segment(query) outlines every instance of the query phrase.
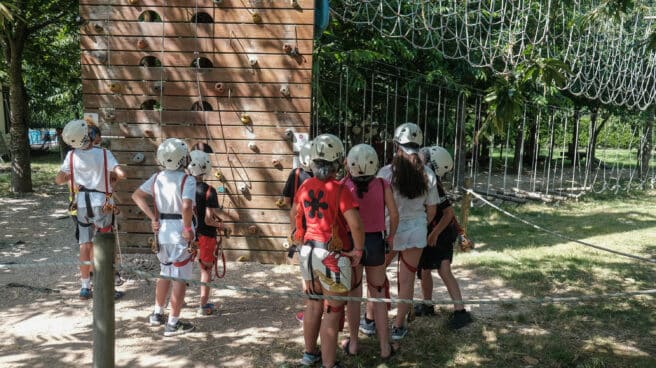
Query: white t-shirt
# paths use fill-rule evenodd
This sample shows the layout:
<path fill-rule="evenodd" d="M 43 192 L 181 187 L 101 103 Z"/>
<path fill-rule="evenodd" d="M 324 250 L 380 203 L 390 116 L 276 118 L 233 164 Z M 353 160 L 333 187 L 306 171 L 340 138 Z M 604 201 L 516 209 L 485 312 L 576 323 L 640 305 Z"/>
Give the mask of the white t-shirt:
<path fill-rule="evenodd" d="M 89 149 L 76 149 L 68 152 L 59 170 L 70 175 L 70 159 L 73 154 L 73 177 L 75 184 L 82 186 L 88 189 L 96 190 L 103 193 L 91 192 L 89 194 L 92 207 L 102 206 L 105 202 L 105 192 L 111 193 L 112 190 L 109 178 L 109 174 L 115 167 L 119 165 L 113 154 L 108 150 L 96 147 L 92 147 Z M 85 193 L 80 191 L 77 196 L 77 202 L 78 208 L 86 208 Z M 103 152 L 106 152 L 107 161 L 106 172 L 103 172 L 105 167 Z M 105 178 L 107 178 L 107 184 L 108 188 L 105 187 Z"/>
<path fill-rule="evenodd" d="M 440 200 L 437 189 L 437 179 L 432 169 L 427 166 L 423 166 L 428 179 L 428 188 L 427 193 L 413 199 L 409 199 L 401 194 L 399 191 L 392 187 L 394 196 L 398 212 L 400 221 L 415 219 L 423 217 L 426 220 L 426 213 L 425 206 L 438 204 Z M 377 176 L 383 178 L 392 183 L 392 170 L 391 165 L 386 165 L 379 170 Z"/>
<path fill-rule="evenodd" d="M 182 203 L 183 199 L 190 199 L 195 207 L 195 201 L 196 181 L 193 176 L 187 175 L 184 185 L 181 191 L 181 185 L 186 174 L 184 172 L 175 170 L 165 170 L 153 175 L 141 185 L 139 189 L 153 196 L 153 182 L 156 177 L 155 190 L 155 200 L 157 207 L 157 211 L 161 214 L 165 213 L 170 214 L 182 214 Z M 158 241 L 162 244 L 181 244 L 185 243 L 181 233 L 182 233 L 183 224 L 181 220 L 174 219 L 170 220 L 160 220 L 160 229 L 158 235 Z"/>

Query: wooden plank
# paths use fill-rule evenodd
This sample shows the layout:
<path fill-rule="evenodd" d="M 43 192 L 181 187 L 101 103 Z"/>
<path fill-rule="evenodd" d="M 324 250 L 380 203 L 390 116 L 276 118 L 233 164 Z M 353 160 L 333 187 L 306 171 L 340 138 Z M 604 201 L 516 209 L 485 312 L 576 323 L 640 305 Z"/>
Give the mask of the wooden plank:
<path fill-rule="evenodd" d="M 311 110 L 311 100 L 308 98 L 288 98 L 276 97 L 266 98 L 248 97 L 220 98 L 205 97 L 202 99 L 213 107 L 209 111 L 233 111 L 237 112 L 288 111 L 305 112 L 309 113 Z M 140 106 L 145 102 L 150 100 L 161 101 L 161 108 L 167 110 L 188 111 L 192 110 L 192 106 L 200 99 L 196 96 L 163 96 L 162 99 L 149 96 L 119 95 L 94 95 L 87 94 L 83 95 L 83 106 L 93 109 L 112 107 L 118 109 L 128 109 L 143 110 Z"/>
<path fill-rule="evenodd" d="M 289 24 L 314 25 L 314 12 L 310 10 L 287 8 L 254 8 L 244 4 L 240 7 L 216 7 L 209 3 L 201 3 L 190 6 L 157 6 L 132 6 L 125 3 L 114 5 L 94 5 L 80 4 L 80 15 L 90 21 L 115 21 L 122 22 L 137 21 L 144 11 L 155 11 L 164 22 L 186 22 L 195 25 L 194 15 L 198 13 L 205 13 L 211 16 L 214 24 L 229 23 L 253 23 L 253 13 L 258 12 L 262 24 Z M 202 23 L 198 25 L 207 25 Z"/>
<path fill-rule="evenodd" d="M 290 154 L 286 155 L 247 154 L 239 154 L 239 161 L 244 167 L 251 168 L 272 168 L 272 160 L 276 159 L 281 161 L 282 166 L 282 170 L 288 172 L 292 169 L 293 159 L 294 155 Z M 135 152 L 128 152 L 114 151 L 114 155 L 121 165 L 134 166 L 154 166 L 158 165 L 155 151 L 144 152 L 144 159 L 141 163 L 132 161 Z M 213 168 L 211 174 L 213 176 L 217 169 L 227 168 L 229 165 L 226 155 L 222 154 L 210 154 L 210 158 Z"/>
<path fill-rule="evenodd" d="M 136 51 L 149 52 L 155 54 L 163 50 L 169 52 L 193 52 L 198 51 L 220 53 L 234 53 L 241 54 L 248 53 L 248 50 L 254 50 L 261 54 L 284 54 L 283 46 L 285 42 L 279 40 L 240 38 L 238 42 L 232 38 L 168 37 L 126 36 L 108 38 L 102 37 L 81 37 L 81 50 L 90 51 Z M 295 47 L 310 60 L 313 48 L 313 40 L 295 40 L 290 44 Z M 140 49 L 138 45 L 139 41 L 143 42 L 144 48 Z"/>
<path fill-rule="evenodd" d="M 119 139 L 113 139 L 109 140 L 110 149 L 113 151 L 146 152 L 155 151 L 158 143 L 155 139 L 145 138 L 123 138 Z M 249 140 L 239 140 L 225 139 L 226 145 L 220 144 L 215 144 L 211 147 L 219 154 L 226 154 L 226 148 L 229 153 L 238 155 L 244 153 L 253 154 L 255 152 L 248 147 Z M 291 142 L 286 141 L 272 140 L 270 141 L 258 141 L 257 146 L 259 150 L 257 153 L 283 155 L 292 153 Z M 192 145 L 196 142 L 187 142 Z"/>
<path fill-rule="evenodd" d="M 284 171 L 280 169 L 270 167 L 266 168 L 222 167 L 221 172 L 227 181 L 243 182 L 247 183 L 252 182 L 284 182 L 287 178 L 289 173 L 287 169 Z M 125 166 L 123 168 L 128 178 L 132 179 L 143 178 L 148 178 L 154 173 L 160 170 L 159 166 Z"/>
<path fill-rule="evenodd" d="M 204 139 L 209 138 L 220 143 L 220 139 L 224 136 L 231 139 L 247 139 L 286 140 L 286 135 L 287 127 L 255 126 L 222 126 L 198 124 L 199 125 L 175 125 L 169 124 L 165 125 L 153 124 L 130 124 L 120 123 L 118 124 L 105 124 L 101 125 L 101 129 L 102 135 L 108 136 L 139 137 L 148 137 L 152 136 L 159 137 L 184 137 L 187 139 Z"/>
<path fill-rule="evenodd" d="M 283 185 L 281 184 L 277 184 L 273 186 L 278 190 L 278 195 L 251 195 L 250 200 L 242 196 L 237 195 L 231 196 L 226 196 L 219 194 L 220 200 L 219 204 L 225 207 L 230 208 L 252 209 L 256 210 L 259 209 L 278 210 L 276 202 L 281 196 Z M 113 197 L 118 203 L 127 205 L 132 204 L 131 196 L 133 192 L 131 192 L 121 190 L 114 192 Z"/>
<path fill-rule="evenodd" d="M 154 36 L 165 37 L 170 34 L 179 37 L 202 37 L 242 39 L 246 38 L 265 39 L 275 39 L 292 43 L 297 40 L 308 40 L 313 39 L 313 25 L 279 24 L 264 23 L 260 24 L 241 24 L 237 23 L 225 24 L 204 24 L 156 22 L 116 22 L 92 21 L 79 28 L 82 36 L 99 36 L 103 37 L 112 36 Z"/>
<path fill-rule="evenodd" d="M 246 237 L 240 236 L 229 236 L 223 238 L 223 250 L 253 250 L 270 251 L 285 250 L 282 244 L 286 241 L 286 237 L 266 237 L 250 236 Z M 151 233 L 131 233 L 119 232 L 120 241 L 122 245 L 129 246 L 149 247 L 150 242 L 154 235 Z"/>
<path fill-rule="evenodd" d="M 210 126 L 244 126 L 240 119 L 240 115 L 232 111 L 208 111 L 204 112 L 196 111 L 165 111 L 143 110 L 115 110 L 110 108 L 96 109 L 86 108 L 84 112 L 94 112 L 99 114 L 101 126 L 108 125 L 134 123 L 157 123 L 163 126 L 168 125 L 183 125 L 191 126 L 195 125 Z M 310 113 L 284 112 L 249 112 L 253 125 L 260 127 L 269 126 L 288 127 L 299 132 L 307 132 L 310 119 Z M 108 121 L 105 115 L 111 111 L 116 117 Z"/>
<path fill-rule="evenodd" d="M 285 182 L 253 182 L 250 192 L 251 198 L 258 198 L 258 196 L 267 196 L 276 197 L 280 195 Z M 223 187 L 227 188 L 227 194 L 221 194 L 220 196 L 226 196 L 226 206 L 231 203 L 235 206 L 242 206 L 249 200 L 240 194 L 239 195 L 235 182 L 221 182 L 215 179 L 207 180 L 210 185 L 217 187 L 223 186 Z M 140 185 L 144 183 L 147 178 L 140 179 L 128 179 L 118 182 L 114 191 L 121 192 L 125 192 L 130 194 L 136 190 Z M 271 208 L 270 204 L 263 205 L 262 208 Z"/>
<path fill-rule="evenodd" d="M 198 72 L 193 68 L 154 67 L 124 66 L 115 68 L 110 66 L 96 65 L 82 65 L 82 75 L 83 83 L 87 80 L 104 80 L 119 81 L 124 80 L 147 81 L 178 81 L 236 83 L 312 83 L 312 71 L 307 69 L 292 70 L 249 68 L 215 68 Z"/>
<path fill-rule="evenodd" d="M 168 0 L 164 2 L 160 0 L 138 0 L 138 3 L 132 6 L 139 8 L 168 6 L 171 7 L 185 7 L 204 6 L 206 7 L 213 6 L 217 8 L 241 8 L 246 7 L 262 9 L 262 8 L 281 9 L 294 9 L 299 8 L 302 10 L 314 10 L 314 0 L 297 0 L 298 7 L 294 7 L 289 0 L 258 0 L 254 1 L 236 0 L 222 0 L 219 4 L 215 4 L 209 0 L 205 3 L 199 3 L 198 0 Z M 80 5 L 123 5 L 125 0 L 81 0 Z"/>
<path fill-rule="evenodd" d="M 288 210 L 284 209 L 252 209 L 230 208 L 224 208 L 222 211 L 222 218 L 228 222 L 247 222 L 289 224 L 289 219 Z M 119 206 L 121 210 L 119 217 L 124 220 L 127 219 L 135 219 L 142 220 L 146 218 L 137 206 L 126 204 L 120 204 Z"/>
<path fill-rule="evenodd" d="M 290 231 L 289 224 L 279 224 L 265 223 L 247 222 L 231 223 L 225 222 L 224 227 L 228 232 L 229 236 L 225 238 L 231 248 L 239 248 L 236 242 L 230 240 L 235 240 L 239 241 L 244 239 L 238 237 L 285 237 Z M 132 219 L 128 221 L 124 219 L 118 222 L 119 232 L 140 233 L 149 233 L 151 230 L 151 224 L 149 219 Z M 229 246 L 225 242 L 224 245 Z"/>
<path fill-rule="evenodd" d="M 189 68 L 196 70 L 191 63 L 198 57 L 205 58 L 211 62 L 214 67 L 231 67 L 240 66 L 249 69 L 251 57 L 257 59 L 257 68 L 264 69 L 287 69 L 291 70 L 300 69 L 311 69 L 311 54 L 294 57 L 284 54 L 239 53 L 217 53 L 200 50 L 197 55 L 193 52 L 168 51 L 162 52 L 154 52 L 148 53 L 141 51 L 129 51 L 113 52 L 109 53 L 108 61 L 101 61 L 93 53 L 85 52 L 82 53 L 81 64 L 88 65 L 98 64 L 103 65 L 109 63 L 114 67 L 129 66 L 139 66 L 143 58 L 150 56 L 157 58 L 164 67 L 183 68 Z M 200 71 L 205 72 L 209 68 L 201 68 Z"/>

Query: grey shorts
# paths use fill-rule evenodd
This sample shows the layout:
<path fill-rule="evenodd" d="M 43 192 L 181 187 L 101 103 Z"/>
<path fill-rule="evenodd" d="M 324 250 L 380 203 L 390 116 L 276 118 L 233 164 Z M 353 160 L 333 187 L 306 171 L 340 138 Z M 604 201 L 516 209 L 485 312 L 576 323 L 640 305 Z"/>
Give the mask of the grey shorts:
<path fill-rule="evenodd" d="M 113 214 L 111 213 L 106 214 L 102 212 L 102 206 L 99 206 L 91 208 L 94 215 L 92 218 L 87 217 L 87 208 L 77 208 L 77 219 L 78 243 L 80 244 L 92 242 L 97 230 L 103 228 L 105 228 L 112 225 Z"/>

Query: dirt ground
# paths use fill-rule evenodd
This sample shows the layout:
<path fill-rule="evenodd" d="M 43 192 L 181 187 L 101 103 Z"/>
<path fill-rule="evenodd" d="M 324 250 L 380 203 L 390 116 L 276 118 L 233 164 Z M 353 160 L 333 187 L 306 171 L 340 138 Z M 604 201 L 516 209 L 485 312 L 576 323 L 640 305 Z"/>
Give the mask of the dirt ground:
<path fill-rule="evenodd" d="M 0 264 L 11 264 L 0 268 L 0 316 L 4 326 L 0 331 L 0 367 L 55 367 L 88 366 L 92 361 L 92 301 L 78 301 L 79 281 L 76 266 L 52 264 L 58 262 L 77 262 L 77 252 L 71 220 L 66 216 L 67 197 L 62 188 L 52 187 L 47 190 L 20 198 L 0 198 Z M 190 288 L 181 317 L 197 325 L 194 333 L 164 339 L 162 327 L 151 327 L 146 320 L 154 302 L 154 283 L 130 278 L 121 288 L 127 295 L 116 304 L 116 365 L 124 367 L 295 367 L 303 351 L 302 330 L 294 315 L 303 305 L 303 299 L 285 298 L 234 291 L 228 288 L 212 290 L 213 300 L 219 304 L 219 314 L 207 317 L 195 317 L 199 294 L 197 288 Z M 228 286 L 280 291 L 297 291 L 301 283 L 297 266 L 228 262 L 226 277 L 216 282 Z M 498 280 L 482 279 L 475 274 L 457 269 L 457 257 L 454 272 L 459 279 L 466 299 L 519 297 L 519 293 L 507 288 Z M 124 265 L 149 270 L 158 270 L 154 255 L 144 255 L 124 255 Z M 479 324 L 499 312 L 494 306 L 471 305 L 470 309 Z M 448 299 L 444 286 L 436 279 L 434 299 Z M 392 281 L 392 296 L 395 294 L 396 264 L 392 264 L 387 272 Z M 20 267 L 21 263 L 32 266 L 42 263 L 37 267 Z"/>

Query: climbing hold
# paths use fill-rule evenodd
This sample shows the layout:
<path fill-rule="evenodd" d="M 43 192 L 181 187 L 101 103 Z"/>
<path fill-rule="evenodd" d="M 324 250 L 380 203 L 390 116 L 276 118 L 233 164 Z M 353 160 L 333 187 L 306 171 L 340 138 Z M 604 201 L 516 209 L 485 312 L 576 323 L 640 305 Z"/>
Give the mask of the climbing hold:
<path fill-rule="evenodd" d="M 223 93 L 225 89 L 225 87 L 223 83 L 219 82 L 217 83 L 216 83 L 214 87 L 219 93 Z"/>
<path fill-rule="evenodd" d="M 117 83 L 110 83 L 109 86 L 110 91 L 115 94 L 119 94 L 121 92 L 122 88 L 121 84 Z"/>
<path fill-rule="evenodd" d="M 77 17 L 76 15 L 75 22 L 79 25 L 77 26 L 82 26 L 86 24 L 87 22 L 87 20 L 83 17 L 79 15 Z"/>
<path fill-rule="evenodd" d="M 225 193 L 227 192 L 227 188 L 224 186 L 217 186 L 217 188 L 216 188 L 218 193 Z"/>
<path fill-rule="evenodd" d="M 221 4 L 223 1 L 224 0 L 213 0 L 213 3 L 217 5 Z"/>
<path fill-rule="evenodd" d="M 290 5 L 294 8 L 300 9 L 300 5 L 298 1 L 299 0 L 290 0 Z"/>
<path fill-rule="evenodd" d="M 163 86 L 161 81 L 157 81 L 153 83 L 151 87 L 153 92 L 157 93 L 157 94 L 161 93 Z"/>
<path fill-rule="evenodd" d="M 260 23 L 262 22 L 262 18 L 260 14 L 258 12 L 254 12 L 253 14 L 252 12 L 252 19 L 254 23 Z"/>
<path fill-rule="evenodd" d="M 257 226 L 253 225 L 250 225 L 248 228 L 248 232 L 251 234 L 256 234 L 258 231 Z"/>
<path fill-rule="evenodd" d="M 285 202 L 283 198 L 279 198 L 276 202 L 276 206 L 279 208 L 284 208 L 286 206 Z"/>
<path fill-rule="evenodd" d="M 290 90 L 288 86 L 286 85 L 284 85 L 280 87 L 280 92 L 283 96 L 288 97 L 290 96 Z"/>
<path fill-rule="evenodd" d="M 128 3 L 131 5 L 136 5 L 138 2 L 138 0 L 128 0 Z"/>
<path fill-rule="evenodd" d="M 272 159 L 272 165 L 277 168 L 283 167 L 282 166 L 282 164 L 280 159 L 274 159 L 276 158 Z"/>
<path fill-rule="evenodd" d="M 142 39 L 141 39 L 137 41 L 137 47 L 140 49 L 145 49 L 147 46 L 147 44 L 146 40 Z"/>
<path fill-rule="evenodd" d="M 258 63 L 258 59 L 254 56 L 250 56 L 248 60 L 251 67 L 255 67 Z"/>
<path fill-rule="evenodd" d="M 134 163 L 140 163 L 144 161 L 145 157 L 143 153 L 139 152 L 135 153 L 134 153 L 131 159 Z"/>
<path fill-rule="evenodd" d="M 98 33 L 102 33 L 104 31 L 104 27 L 100 24 L 98 23 L 94 23 L 93 26 L 94 30 Z"/>
<path fill-rule="evenodd" d="M 238 186 L 238 190 L 243 194 L 247 194 L 249 192 L 249 188 L 248 187 L 245 183 L 240 183 Z"/>
<path fill-rule="evenodd" d="M 294 139 L 294 133 L 293 129 L 289 128 L 288 127 L 285 131 L 285 139 L 291 141 Z"/>
<path fill-rule="evenodd" d="M 292 45 L 288 43 L 285 43 L 283 46 L 283 51 L 288 54 L 291 53 L 291 52 L 293 49 Z"/>
<path fill-rule="evenodd" d="M 245 113 L 242 113 L 240 116 L 240 120 L 243 124 L 247 125 L 252 123 L 252 120 L 249 114 Z"/>
<path fill-rule="evenodd" d="M 215 176 L 217 179 L 222 181 L 224 178 L 224 177 L 221 171 L 219 170 L 218 170 L 215 172 Z"/>
<path fill-rule="evenodd" d="M 252 141 L 248 143 L 248 148 L 252 150 L 253 151 L 257 151 L 258 149 L 257 144 L 254 142 Z"/>

